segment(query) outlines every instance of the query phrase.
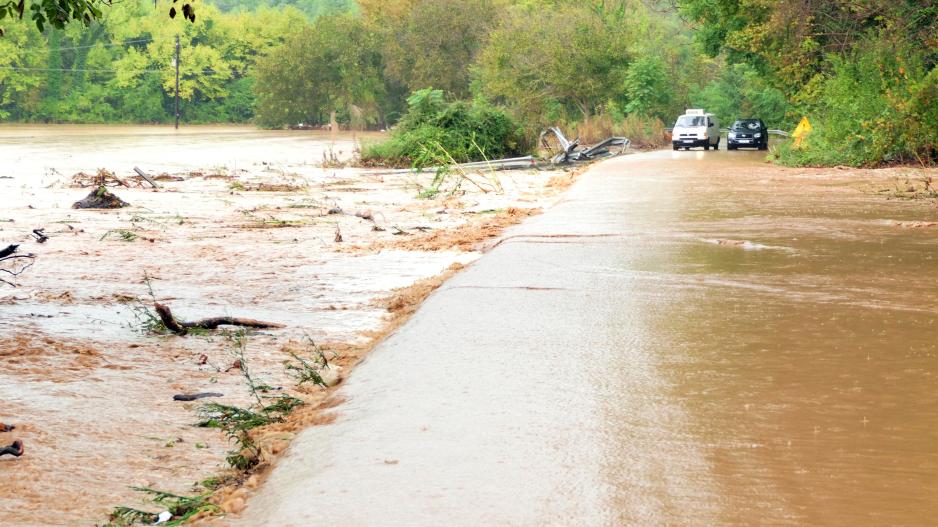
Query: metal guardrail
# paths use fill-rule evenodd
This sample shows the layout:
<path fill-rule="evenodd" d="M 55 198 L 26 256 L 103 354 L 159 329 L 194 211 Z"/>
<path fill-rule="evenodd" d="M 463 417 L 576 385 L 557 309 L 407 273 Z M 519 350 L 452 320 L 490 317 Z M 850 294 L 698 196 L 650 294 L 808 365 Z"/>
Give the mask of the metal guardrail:
<path fill-rule="evenodd" d="M 770 129 L 766 132 L 771 135 L 776 135 L 784 137 L 790 137 L 790 133 L 782 130 L 776 129 Z M 729 132 L 729 129 L 725 128 L 720 129 L 721 134 L 725 134 Z M 673 132 L 673 127 L 669 127 L 664 129 L 669 133 Z"/>

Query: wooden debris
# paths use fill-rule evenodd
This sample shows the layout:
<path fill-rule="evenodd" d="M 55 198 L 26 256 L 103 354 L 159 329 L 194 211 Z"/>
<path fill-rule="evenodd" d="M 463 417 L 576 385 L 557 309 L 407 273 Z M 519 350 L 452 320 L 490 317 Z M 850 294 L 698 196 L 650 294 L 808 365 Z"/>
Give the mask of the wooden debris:
<path fill-rule="evenodd" d="M 204 398 L 215 397 L 223 397 L 224 395 L 220 393 L 210 392 L 203 392 L 205 393 L 189 394 L 180 394 L 174 395 L 173 400 L 178 401 L 193 401 Z"/>
<path fill-rule="evenodd" d="M 134 171 L 142 178 L 155 188 L 159 188 L 159 185 L 150 177 L 138 167 L 134 167 Z"/>
<path fill-rule="evenodd" d="M 243 318 L 231 317 L 220 317 L 208 318 L 192 322 L 179 321 L 175 319 L 169 307 L 163 304 L 155 303 L 154 306 L 156 311 L 166 328 L 179 335 L 183 335 L 187 334 L 189 329 L 196 329 L 213 330 L 223 325 L 227 325 L 263 329 L 284 328 L 284 325 Z"/>
<path fill-rule="evenodd" d="M 8 446 L 0 448 L 0 456 L 7 455 L 11 455 L 17 457 L 22 456 L 25 451 L 24 443 L 20 440 L 17 440 Z"/>

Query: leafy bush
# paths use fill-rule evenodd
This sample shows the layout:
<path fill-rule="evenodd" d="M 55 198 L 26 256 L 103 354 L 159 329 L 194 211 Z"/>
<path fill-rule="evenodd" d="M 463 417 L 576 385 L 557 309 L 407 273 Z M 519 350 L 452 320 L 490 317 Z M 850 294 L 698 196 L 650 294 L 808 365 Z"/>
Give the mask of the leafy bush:
<path fill-rule="evenodd" d="M 382 164 L 419 167 L 508 157 L 522 153 L 524 149 L 524 136 L 521 127 L 503 111 L 481 100 L 445 102 L 442 90 L 425 89 L 414 93 L 408 100 L 408 111 L 402 118 L 388 141 L 366 147 L 362 154 L 362 160 L 367 164 Z"/>
<path fill-rule="evenodd" d="M 913 162 L 924 164 L 938 162 L 938 70 L 927 68 L 917 52 L 898 50 L 879 42 L 846 58 L 832 57 L 833 71 L 820 84 L 818 103 L 807 110 L 813 117 L 814 130 L 799 149 L 787 144 L 779 151 L 781 162 L 791 165 L 834 165 L 867 166 L 885 163 Z"/>

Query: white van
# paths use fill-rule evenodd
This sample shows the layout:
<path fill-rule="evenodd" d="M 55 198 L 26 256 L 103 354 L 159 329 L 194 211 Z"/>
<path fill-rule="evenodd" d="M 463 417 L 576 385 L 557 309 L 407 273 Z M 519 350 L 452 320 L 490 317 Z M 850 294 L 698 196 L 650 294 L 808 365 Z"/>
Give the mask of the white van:
<path fill-rule="evenodd" d="M 705 113 L 703 109 L 689 109 L 678 118 L 672 130 L 672 142 L 674 151 L 683 148 L 702 147 L 707 151 L 711 146 L 715 150 L 719 150 L 720 134 L 719 123 L 713 114 Z"/>

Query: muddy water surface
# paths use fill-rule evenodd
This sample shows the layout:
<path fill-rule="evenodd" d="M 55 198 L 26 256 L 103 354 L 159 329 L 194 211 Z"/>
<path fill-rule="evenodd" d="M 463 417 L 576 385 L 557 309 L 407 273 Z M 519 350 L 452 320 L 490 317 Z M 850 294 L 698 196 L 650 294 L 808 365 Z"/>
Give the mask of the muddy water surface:
<path fill-rule="evenodd" d="M 156 336 L 146 333 L 139 310 L 152 304 L 151 291 L 183 320 L 228 314 L 286 324 L 286 329 L 250 333 L 244 359 L 254 377 L 283 394 L 295 387 L 283 366 L 289 351 L 305 353 L 307 341 L 358 346 L 383 325 L 387 311 L 375 301 L 420 279 L 435 276 L 452 264 L 474 260 L 477 254 L 443 249 L 428 252 L 396 250 L 394 242 L 446 230 L 508 207 L 542 207 L 556 192 L 544 190 L 551 173 L 513 174 L 502 179 L 499 192 L 443 196 L 438 200 L 416 200 L 418 176 L 375 176 L 354 169 L 320 169 L 324 151 L 348 159 L 359 138 L 315 132 L 271 132 L 235 127 L 186 127 L 178 134 L 167 128 L 68 126 L 0 126 L 0 156 L 6 161 L 0 172 L 0 246 L 19 242 L 21 251 L 37 254 L 35 265 L 17 279 L 17 289 L 0 284 L 0 422 L 16 424 L 15 432 L 0 434 L 0 444 L 23 439 L 27 455 L 0 458 L 0 525 L 92 525 L 104 522 L 111 508 L 120 505 L 160 511 L 131 487 L 149 487 L 182 494 L 205 492 L 198 482 L 225 472 L 225 455 L 232 447 L 218 430 L 195 428 L 200 404 L 174 402 L 174 394 L 222 392 L 222 404 L 249 405 L 252 401 L 231 342 L 222 336 Z M 71 175 L 104 168 L 133 183 L 133 166 L 168 177 L 157 191 L 146 185 L 110 188 L 133 206 L 113 211 L 72 210 L 70 205 L 91 191 L 77 186 Z M 293 393 L 314 402 L 324 395 L 312 388 Z M 349 248 L 380 241 L 386 249 L 377 252 Z M 43 227 L 50 240 L 39 245 L 29 233 Z M 336 351 L 335 363 L 355 360 Z M 366 211 L 375 217 L 370 221 L 354 215 Z"/>
<path fill-rule="evenodd" d="M 305 431 L 249 508 L 241 525 L 301 525 L 320 517 L 332 525 L 932 525 L 938 515 L 938 225 L 938 201 L 888 199 L 878 190 L 924 186 L 921 178 L 937 173 L 902 169 L 879 171 L 788 169 L 766 165 L 760 152 L 654 152 L 607 162 L 589 171 L 557 206 L 513 232 L 508 240 L 438 292 L 408 326 L 377 350 L 341 390 L 350 399 L 335 424 Z"/>
<path fill-rule="evenodd" d="M 663 385 L 658 393 L 672 401 L 683 417 L 671 439 L 692 444 L 702 453 L 704 465 L 679 477 L 697 478 L 709 492 L 687 511 L 669 509 L 669 496 L 648 496 L 660 504 L 660 518 L 694 522 L 694 508 L 709 512 L 721 524 L 929 525 L 938 514 L 938 348 L 938 227 L 920 227 L 938 221 L 938 201 L 887 200 L 876 190 L 924 185 L 921 179 L 935 171 L 867 171 L 774 169 L 726 151 L 718 155 L 679 154 L 636 165 L 622 165 L 638 177 L 624 185 L 653 197 L 623 213 L 622 222 L 647 232 L 638 244 L 623 255 L 623 271 L 644 274 L 636 284 L 636 313 L 643 322 L 644 347 L 654 358 Z M 607 425 L 618 431 L 636 425 L 613 399 L 607 407 Z M 611 461 L 615 477 L 623 477 L 630 467 Z M 665 469 L 680 474 L 683 467 L 672 466 Z"/>
<path fill-rule="evenodd" d="M 119 172 L 130 172 L 134 166 L 159 173 L 198 169 L 209 171 L 213 169 L 233 170 L 250 169 L 263 164 L 276 168 L 309 166 L 323 162 L 324 153 L 334 153 L 337 157 L 347 159 L 358 146 L 359 141 L 381 140 L 382 134 L 372 132 L 335 134 L 318 131 L 271 131 L 242 126 L 183 125 L 179 131 L 167 126 L 27 125 L 2 125 L 0 129 L 0 153 L 5 161 L 0 176 L 28 177 L 33 180 L 42 175 L 47 184 L 56 181 L 58 176 L 69 176 L 79 171 L 92 171 L 100 167 Z"/>

